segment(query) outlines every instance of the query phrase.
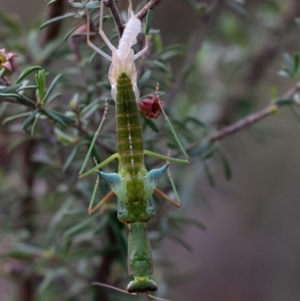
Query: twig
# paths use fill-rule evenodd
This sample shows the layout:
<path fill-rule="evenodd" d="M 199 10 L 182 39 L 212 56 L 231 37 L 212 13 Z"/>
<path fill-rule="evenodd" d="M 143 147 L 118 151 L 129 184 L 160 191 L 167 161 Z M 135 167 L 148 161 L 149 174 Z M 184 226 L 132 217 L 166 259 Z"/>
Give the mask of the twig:
<path fill-rule="evenodd" d="M 162 0 L 151 0 L 136 14 L 137 18 L 138 18 L 142 21 L 145 17 L 147 15 L 147 11 L 150 9 L 151 10 L 155 8 Z"/>
<path fill-rule="evenodd" d="M 195 35 L 192 42 L 189 47 L 187 51 L 187 55 L 183 63 L 180 71 L 175 82 L 170 89 L 165 100 L 166 108 L 168 108 L 172 103 L 181 89 L 184 85 L 188 77 L 188 74 L 194 62 L 197 53 L 201 47 L 206 34 L 208 28 L 211 11 L 217 6 L 218 0 L 215 0 L 203 15 L 201 15 L 198 27 L 197 27 Z"/>
<path fill-rule="evenodd" d="M 227 126 L 210 136 L 206 141 L 211 143 L 225 138 L 226 137 L 234 134 L 238 132 L 243 129 L 251 127 L 252 125 L 265 118 L 276 113 L 284 104 L 277 103 L 279 104 L 272 104 L 260 111 L 256 113 L 247 116 L 241 119 L 235 123 L 229 126 Z M 300 83 L 297 83 L 296 85 L 289 90 L 283 95 L 283 99 L 287 99 L 291 98 L 297 93 L 300 91 Z"/>
<path fill-rule="evenodd" d="M 248 62 L 248 69 L 239 82 L 235 86 L 238 88 L 230 89 L 235 92 L 229 94 L 222 102 L 224 104 L 220 114 L 216 117 L 215 126 L 220 127 L 230 124 L 239 107 L 241 102 L 243 102 L 245 95 L 250 95 L 256 83 L 258 83 L 265 74 L 270 66 L 273 62 L 277 54 L 280 49 L 279 45 L 281 42 L 289 27 L 300 10 L 300 4 L 299 0 L 292 0 L 284 2 L 282 10 L 282 18 L 278 22 L 278 23 L 269 34 L 269 37 L 265 39 L 265 43 L 261 49 L 255 54 L 250 62 Z"/>
<path fill-rule="evenodd" d="M 123 23 L 122 22 L 119 11 L 116 5 L 114 0 L 105 0 L 104 2 L 105 6 L 109 8 L 113 17 L 115 23 L 119 33 L 120 38 L 121 37 L 123 33 L 125 27 Z"/>
<path fill-rule="evenodd" d="M 9 103 L 22 105 L 18 99 L 14 97 L 10 97 L 0 96 L 0 103 L 2 102 L 6 102 Z"/>

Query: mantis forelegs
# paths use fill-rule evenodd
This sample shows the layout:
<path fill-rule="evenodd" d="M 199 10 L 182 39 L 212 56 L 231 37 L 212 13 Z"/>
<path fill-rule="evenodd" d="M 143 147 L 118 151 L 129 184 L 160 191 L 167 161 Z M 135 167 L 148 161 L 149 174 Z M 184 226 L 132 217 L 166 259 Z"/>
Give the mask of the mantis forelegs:
<path fill-rule="evenodd" d="M 81 176 L 86 166 L 88 160 L 97 138 L 100 132 L 102 126 L 106 118 L 108 107 L 107 101 L 105 101 L 105 106 L 103 115 L 101 121 L 97 130 L 94 135 L 92 142 L 89 148 L 88 152 L 86 156 L 83 164 L 79 173 L 79 178 L 83 177 Z"/>
<path fill-rule="evenodd" d="M 112 57 L 110 56 L 100 49 L 90 41 L 90 16 L 86 8 L 87 24 L 87 42 L 90 47 L 96 52 L 105 58 L 110 61 L 112 61 Z M 99 33 L 104 41 L 110 49 L 109 45 L 113 46 L 112 45 L 107 38 L 103 31 L 100 34 L 100 30 L 99 28 Z M 101 4 L 100 22 L 101 26 L 101 31 L 102 29 L 102 22 L 103 4 Z M 108 40 L 109 44 L 108 46 L 107 42 Z M 103 36 L 102 34 L 104 34 L 104 37 Z M 104 38 L 105 37 L 105 40 Z"/>

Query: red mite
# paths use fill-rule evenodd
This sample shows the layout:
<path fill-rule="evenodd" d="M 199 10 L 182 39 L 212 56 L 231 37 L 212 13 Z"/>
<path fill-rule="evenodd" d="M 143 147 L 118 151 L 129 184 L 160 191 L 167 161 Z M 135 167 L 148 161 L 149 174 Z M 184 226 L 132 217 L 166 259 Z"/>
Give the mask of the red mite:
<path fill-rule="evenodd" d="M 138 102 L 139 110 L 146 118 L 151 119 L 155 119 L 159 116 L 161 112 L 161 108 L 160 105 L 163 106 L 164 104 L 164 102 L 160 101 L 158 97 L 156 95 L 150 94 L 147 99 L 143 99 Z"/>

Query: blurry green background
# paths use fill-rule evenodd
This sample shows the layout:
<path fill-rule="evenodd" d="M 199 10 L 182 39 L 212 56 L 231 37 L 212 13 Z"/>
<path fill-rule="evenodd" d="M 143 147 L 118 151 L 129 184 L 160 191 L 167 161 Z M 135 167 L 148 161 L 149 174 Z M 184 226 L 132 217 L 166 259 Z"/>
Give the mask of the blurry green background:
<path fill-rule="evenodd" d="M 299 124 L 287 108 L 283 108 L 279 113 L 260 122 L 252 128 L 244 130 L 221 142 L 229 161 L 232 171 L 232 178 L 229 182 L 224 179 L 224 173 L 219 159 L 214 157 L 208 161 L 215 181 L 215 187 L 210 186 L 197 157 L 193 158 L 190 166 L 182 168 L 172 164 L 172 174 L 179 185 L 181 198 L 188 215 L 204 223 L 208 231 L 201 231 L 198 227 L 187 226 L 184 238 L 192 249 L 191 253 L 177 243 L 166 238 L 158 246 L 166 257 L 172 260 L 172 266 L 163 268 L 163 273 L 168 284 L 167 298 L 172 300 L 203 301 L 295 301 L 300 299 L 300 184 L 300 139 Z M 284 9 L 289 9 L 300 18 L 300 0 L 282 0 L 245 1 L 245 13 L 236 11 L 225 1 L 220 1 L 211 18 L 205 41 L 195 60 L 195 67 L 173 102 L 176 117 L 180 116 L 181 109 L 185 108 L 186 114 L 192 114 L 213 127 L 220 128 L 228 124 L 219 118 L 225 110 L 227 102 L 242 89 L 242 79 L 251 67 L 258 52 L 275 44 L 272 60 L 269 56 L 259 64 L 264 73 L 246 89 L 248 95 L 244 96 L 237 108 L 231 110 L 230 123 L 269 104 L 276 86 L 277 95 L 281 95 L 294 84 L 291 80 L 278 76 L 278 71 L 284 64 L 283 53 L 299 52 L 300 32 L 292 18 L 286 25 L 283 20 Z M 181 43 L 187 45 L 199 23 L 198 17 L 186 1 L 164 0 L 155 8 L 153 28 L 160 28 L 164 44 Z M 46 1 L 34 1 L 0 0 L 1 7 L 19 16 L 26 26 L 47 10 Z M 5 275 L 5 265 L 0 270 L 0 299 L 4 301 L 17 300 L 16 284 Z M 0 133 L 1 163 L 4 168 L 11 168 L 12 162 L 8 163 L 7 158 L 18 160 L 4 153 L 7 135 Z M 175 57 L 172 61 L 174 76 L 180 69 L 182 57 Z M 5 240 L 1 240 L 1 249 L 5 248 Z M 0 226 L 6 222 L 0 215 Z M 60 300 L 53 296 L 53 300 Z"/>

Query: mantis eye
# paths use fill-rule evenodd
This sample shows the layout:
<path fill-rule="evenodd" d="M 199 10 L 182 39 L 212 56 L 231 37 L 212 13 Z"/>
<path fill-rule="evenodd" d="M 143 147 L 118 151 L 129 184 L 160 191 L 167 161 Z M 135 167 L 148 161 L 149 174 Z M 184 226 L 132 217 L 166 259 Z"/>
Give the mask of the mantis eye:
<path fill-rule="evenodd" d="M 146 118 L 151 119 L 155 119 L 159 116 L 161 112 L 161 107 L 159 107 L 164 105 L 164 103 L 157 98 L 157 96 L 150 94 L 147 99 L 143 99 L 138 102 L 139 110 Z"/>

